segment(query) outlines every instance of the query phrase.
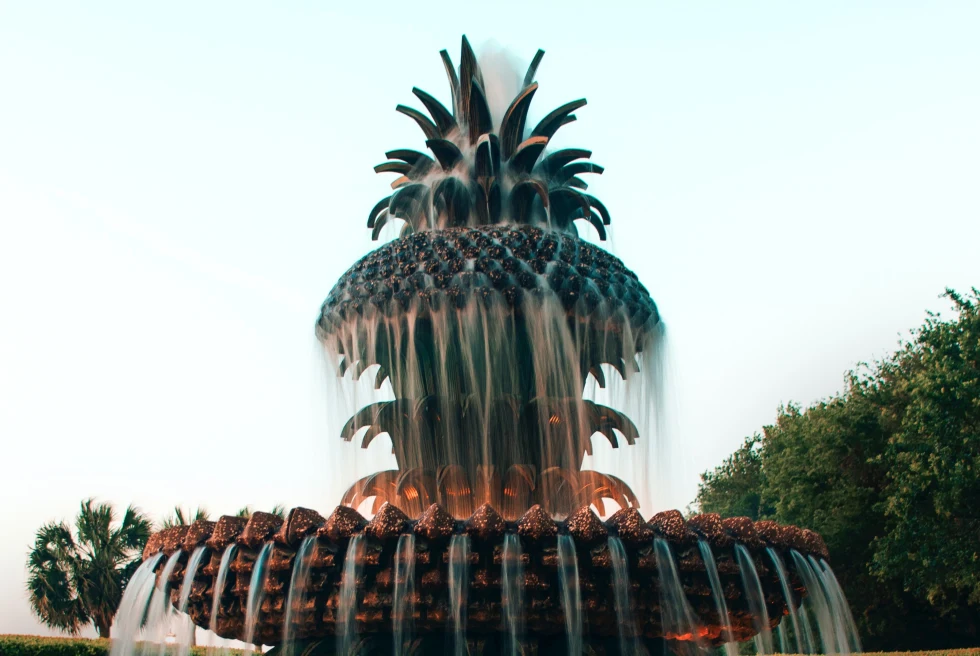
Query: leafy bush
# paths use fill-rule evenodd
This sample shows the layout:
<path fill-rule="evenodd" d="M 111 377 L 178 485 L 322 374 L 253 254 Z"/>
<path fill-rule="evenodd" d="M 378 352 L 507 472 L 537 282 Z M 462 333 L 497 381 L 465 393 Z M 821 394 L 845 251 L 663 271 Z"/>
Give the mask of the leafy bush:
<path fill-rule="evenodd" d="M 0 635 L 0 656 L 108 656 L 111 642 L 105 639 L 59 638 L 19 635 Z M 191 651 L 192 656 L 206 656 L 206 647 L 194 647 Z M 243 652 L 239 650 L 230 650 L 233 656 L 240 656 Z M 176 654 L 176 648 L 172 648 L 167 651 L 169 656 Z"/>

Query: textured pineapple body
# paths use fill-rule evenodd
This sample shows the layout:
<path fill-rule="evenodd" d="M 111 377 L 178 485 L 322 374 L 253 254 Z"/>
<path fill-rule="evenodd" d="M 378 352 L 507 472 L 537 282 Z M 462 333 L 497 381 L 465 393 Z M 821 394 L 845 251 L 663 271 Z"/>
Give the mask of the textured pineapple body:
<path fill-rule="evenodd" d="M 636 276 L 617 257 L 585 241 L 560 232 L 530 226 L 504 225 L 465 227 L 421 232 L 389 242 L 361 259 L 340 278 L 322 306 L 318 329 L 322 337 L 332 334 L 341 323 L 378 313 L 389 316 L 415 308 L 422 313 L 449 305 L 462 309 L 471 298 L 490 303 L 502 301 L 519 313 L 525 298 L 557 297 L 570 319 L 592 322 L 598 328 L 625 324 L 639 336 L 648 327 L 660 322 L 655 302 Z"/>

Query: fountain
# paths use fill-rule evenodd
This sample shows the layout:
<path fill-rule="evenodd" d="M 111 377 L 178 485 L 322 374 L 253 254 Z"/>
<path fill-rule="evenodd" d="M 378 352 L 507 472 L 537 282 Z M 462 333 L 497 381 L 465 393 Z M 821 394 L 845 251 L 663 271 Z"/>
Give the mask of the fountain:
<path fill-rule="evenodd" d="M 442 52 L 451 94 L 449 108 L 422 90 L 412 90 L 427 111 L 397 107 L 423 130 L 428 152 L 394 149 L 376 171 L 397 174 L 390 194 L 370 210 L 367 223 L 374 239 L 392 238 L 347 270 L 322 305 L 315 331 L 338 384 L 331 397 L 347 407 L 337 448 L 390 462 L 352 484 L 329 517 L 307 508 L 293 508 L 285 519 L 262 512 L 166 529 L 151 537 L 116 622 L 134 640 L 154 589 L 194 623 L 223 637 L 278 647 L 288 654 L 644 654 L 667 648 L 697 650 L 756 639 L 760 651 L 772 651 L 771 630 L 791 619 L 795 642 L 813 647 L 798 628 L 812 614 L 824 650 L 846 652 L 859 643 L 821 536 L 792 526 L 702 513 L 686 519 L 677 510 L 641 515 L 651 502 L 643 486 L 655 463 L 663 339 L 662 320 L 649 292 L 620 260 L 578 234 L 603 242 L 611 214 L 588 190 L 585 175 L 603 173 L 586 149 L 550 149 L 556 131 L 573 121 L 586 100 L 569 101 L 530 127 L 528 115 L 543 51 L 538 52 L 524 76 L 513 75 L 513 101 L 497 112 L 506 71 L 486 76 L 464 36 L 459 68 Z M 117 640 L 112 656 L 127 656 L 133 649 Z"/>

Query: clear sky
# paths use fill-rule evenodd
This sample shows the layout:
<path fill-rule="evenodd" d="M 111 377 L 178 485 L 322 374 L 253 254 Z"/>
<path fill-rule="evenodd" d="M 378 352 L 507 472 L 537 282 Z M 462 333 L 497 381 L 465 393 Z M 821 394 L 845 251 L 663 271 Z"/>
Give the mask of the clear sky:
<path fill-rule="evenodd" d="M 370 248 L 366 212 L 389 188 L 371 169 L 391 147 L 423 148 L 421 132 L 392 109 L 417 85 L 445 100 L 448 95 L 438 51 L 447 47 L 457 60 L 460 33 L 478 46 L 490 38 L 526 60 L 540 47 L 546 50 L 531 118 L 582 95 L 591 102 L 560 135 L 561 144 L 589 147 L 607 174 L 589 182 L 613 213 L 613 250 L 638 273 L 659 304 L 670 331 L 674 400 L 670 480 L 656 508 L 685 507 L 696 494 L 697 478 L 773 418 L 780 403 L 813 401 L 841 390 L 844 372 L 860 361 L 884 355 L 931 310 L 946 310 L 942 289 L 980 286 L 980 4 L 974 2 L 460 3 L 276 3 L 45 3 L 0 1 L 0 590 L 0 633 L 45 632 L 30 615 L 23 587 L 25 555 L 39 524 L 73 517 L 81 498 L 92 496 L 123 506 L 131 502 L 158 517 L 175 504 L 207 506 L 215 515 L 279 502 L 331 511 L 343 486 L 331 468 L 333 437 L 324 433 L 312 328 L 320 304 L 339 274 Z"/>

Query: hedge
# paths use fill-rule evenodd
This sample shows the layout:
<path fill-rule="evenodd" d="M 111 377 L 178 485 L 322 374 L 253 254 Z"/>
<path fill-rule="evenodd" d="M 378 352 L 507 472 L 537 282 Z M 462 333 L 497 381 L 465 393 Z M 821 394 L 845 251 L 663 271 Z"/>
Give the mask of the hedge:
<path fill-rule="evenodd" d="M 111 641 L 104 639 L 58 638 L 18 635 L 0 635 L 0 656 L 108 656 Z M 952 650 L 911 652 L 868 652 L 861 656 L 980 656 L 980 648 Z M 206 647 L 199 646 L 192 649 L 192 656 L 206 656 Z M 230 650 L 236 656 L 242 656 L 243 652 L 239 650 Z"/>
<path fill-rule="evenodd" d="M 108 656 L 110 648 L 110 640 L 104 639 L 64 638 L 21 635 L 0 635 L 0 656 Z M 193 647 L 191 652 L 192 656 L 206 656 L 206 646 Z M 244 652 L 240 650 L 229 650 L 232 655 L 239 656 Z M 176 649 L 168 649 L 169 656 L 175 655 Z"/>

